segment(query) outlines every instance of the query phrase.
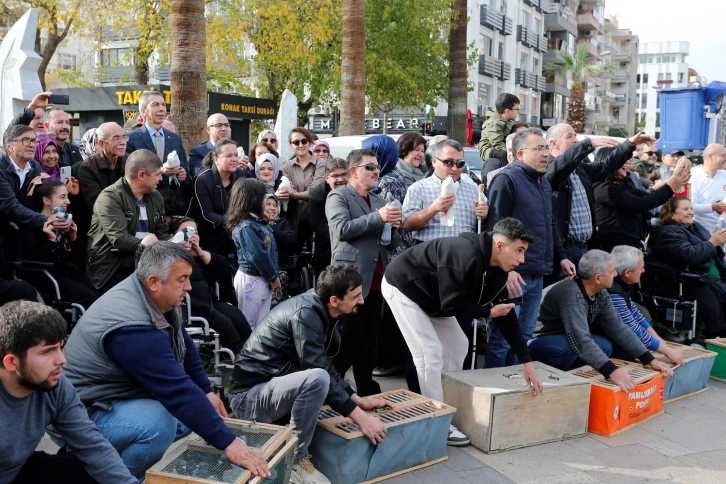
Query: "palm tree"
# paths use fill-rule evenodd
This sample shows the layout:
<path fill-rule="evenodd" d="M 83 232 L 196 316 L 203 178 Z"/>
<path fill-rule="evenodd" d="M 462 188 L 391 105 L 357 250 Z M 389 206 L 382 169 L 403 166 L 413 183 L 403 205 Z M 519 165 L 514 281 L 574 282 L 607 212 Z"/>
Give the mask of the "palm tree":
<path fill-rule="evenodd" d="M 341 95 L 339 136 L 365 134 L 365 96 L 366 80 L 365 47 L 366 35 L 365 0 L 343 0 L 342 35 Z"/>
<path fill-rule="evenodd" d="M 171 27 L 172 43 L 170 78 L 171 77 L 172 114 L 178 133 L 187 147 L 196 146 L 206 139 L 205 128 L 208 108 L 206 81 L 207 70 L 206 59 L 206 35 L 205 0 L 172 0 L 172 23 Z"/>
<path fill-rule="evenodd" d="M 564 64 L 547 63 L 543 65 L 543 72 L 547 77 L 554 76 L 564 76 L 568 73 L 572 74 L 573 85 L 568 102 L 568 122 L 573 128 L 576 133 L 584 133 L 586 122 L 584 92 L 583 81 L 586 75 L 599 77 L 613 69 L 612 65 L 587 64 L 588 53 L 587 42 L 579 42 L 576 46 L 574 56 L 565 51 L 560 51 Z"/>
<path fill-rule="evenodd" d="M 452 12 L 449 39 L 449 70 L 448 115 L 447 130 L 450 138 L 465 144 L 467 140 L 466 126 L 467 122 L 466 112 L 467 108 L 467 94 L 468 90 L 467 75 L 467 0 L 453 0 L 452 5 Z"/>

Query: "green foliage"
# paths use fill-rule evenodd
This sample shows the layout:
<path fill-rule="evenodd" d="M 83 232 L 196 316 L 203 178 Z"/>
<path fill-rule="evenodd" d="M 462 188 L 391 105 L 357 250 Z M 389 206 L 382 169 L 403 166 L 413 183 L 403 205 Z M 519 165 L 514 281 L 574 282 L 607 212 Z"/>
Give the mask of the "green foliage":
<path fill-rule="evenodd" d="M 57 68 L 47 71 L 47 81 L 56 80 L 68 86 L 70 88 L 86 88 L 95 87 L 95 83 L 87 78 L 83 71 L 76 69 L 64 69 Z"/>
<path fill-rule="evenodd" d="M 581 84 L 587 74 L 594 77 L 599 77 L 615 69 L 613 65 L 588 64 L 588 50 L 586 41 L 577 43 L 574 55 L 564 51 L 559 51 L 564 61 L 564 64 L 545 63 L 543 66 L 543 72 L 545 76 L 564 76 L 568 73 L 571 73 L 574 84 Z"/>
<path fill-rule="evenodd" d="M 448 86 L 448 37 L 443 33 L 448 32 L 451 13 L 451 0 L 429 0 L 425 3 L 418 0 L 368 0 L 366 4 L 366 92 L 370 106 L 384 112 L 389 112 L 395 108 L 422 107 L 426 105 L 436 105 L 438 99 L 446 97 Z"/>

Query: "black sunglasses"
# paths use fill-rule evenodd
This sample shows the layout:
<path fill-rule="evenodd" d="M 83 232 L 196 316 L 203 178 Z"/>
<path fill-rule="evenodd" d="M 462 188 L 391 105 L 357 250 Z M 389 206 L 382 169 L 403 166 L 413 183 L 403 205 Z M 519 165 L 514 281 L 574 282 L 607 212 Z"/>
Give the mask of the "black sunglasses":
<path fill-rule="evenodd" d="M 291 144 L 295 146 L 303 145 L 304 146 L 308 144 L 309 142 L 309 140 L 305 138 L 303 138 L 303 139 L 291 141 Z"/>
<path fill-rule="evenodd" d="M 378 164 L 368 163 L 370 164 L 356 165 L 354 166 L 357 167 L 363 167 L 365 170 L 373 172 L 380 169 L 380 167 Z"/>
<path fill-rule="evenodd" d="M 647 151 L 643 152 L 645 155 L 649 156 L 649 157 L 657 154 L 657 152 L 655 151 Z"/>
<path fill-rule="evenodd" d="M 262 142 L 271 143 L 277 143 L 277 139 L 273 138 L 264 138 L 263 137 Z"/>
<path fill-rule="evenodd" d="M 455 165 L 459 169 L 463 168 L 466 164 L 466 160 L 454 160 L 448 159 L 444 160 L 437 157 L 433 157 L 435 158 L 444 164 L 445 166 L 450 168 Z"/>

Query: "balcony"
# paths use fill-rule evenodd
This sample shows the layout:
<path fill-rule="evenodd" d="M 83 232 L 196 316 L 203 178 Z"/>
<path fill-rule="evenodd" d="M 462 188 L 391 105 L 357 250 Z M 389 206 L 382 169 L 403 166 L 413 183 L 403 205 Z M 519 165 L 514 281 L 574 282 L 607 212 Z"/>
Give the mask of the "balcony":
<path fill-rule="evenodd" d="M 579 10 L 577 16 L 577 26 L 579 30 L 594 30 L 600 33 L 603 33 L 603 24 L 598 19 L 594 17 L 592 10 Z"/>
<path fill-rule="evenodd" d="M 501 68 L 500 79 L 503 80 L 507 80 L 511 79 L 511 64 L 503 62 L 502 61 Z"/>
<path fill-rule="evenodd" d="M 605 115 L 599 114 L 595 116 L 595 121 L 599 124 L 611 125 L 614 122 L 614 118 L 609 115 Z"/>
<path fill-rule="evenodd" d="M 616 94 L 608 90 L 603 88 L 599 88 L 598 90 L 597 88 L 597 95 L 601 97 L 605 98 L 611 101 L 615 100 Z"/>
<path fill-rule="evenodd" d="M 597 87 L 601 87 L 602 85 L 602 79 L 598 77 L 593 77 L 593 76 L 589 74 L 585 74 L 583 80 Z"/>
<path fill-rule="evenodd" d="M 585 103 L 585 107 L 586 111 L 595 112 L 599 112 L 601 108 L 602 103 L 600 98 L 589 93 L 585 93 L 584 97 Z"/>
<path fill-rule="evenodd" d="M 515 84 L 517 84 L 524 88 L 530 88 L 536 91 L 544 91 L 546 88 L 546 82 L 545 78 L 541 76 L 525 70 L 517 68 L 515 71 Z"/>
<path fill-rule="evenodd" d="M 577 36 L 577 19 L 573 12 L 568 8 L 558 4 L 550 4 L 549 10 L 545 12 L 544 19 L 545 28 L 551 32 L 561 32 L 565 31 Z"/>
<path fill-rule="evenodd" d="M 618 80 L 621 82 L 626 81 L 631 79 L 631 75 L 630 72 L 623 70 L 616 70 L 611 73 L 612 78 L 617 81 Z"/>
<path fill-rule="evenodd" d="M 135 81 L 134 67 L 132 66 L 104 67 L 100 66 L 97 75 L 97 82 L 103 84 L 121 84 Z"/>
<path fill-rule="evenodd" d="M 619 62 L 630 61 L 632 52 L 629 48 L 625 48 L 623 49 L 622 49 L 618 52 L 613 52 L 612 59 Z"/>
<path fill-rule="evenodd" d="M 621 105 L 625 105 L 627 101 L 627 95 L 623 94 L 616 94 L 614 100 L 612 101 L 612 105 L 616 106 Z"/>
<path fill-rule="evenodd" d="M 170 82 L 170 66 L 164 67 L 157 67 L 155 70 L 154 77 L 158 82 L 162 83 L 166 83 Z"/>
<path fill-rule="evenodd" d="M 568 80 L 561 76 L 550 76 L 546 78 L 546 85 L 545 92 L 559 94 L 565 97 L 570 97 L 570 89 L 568 85 Z"/>
<path fill-rule="evenodd" d="M 577 43 L 584 42 L 586 45 L 588 54 L 592 57 L 596 57 L 596 58 L 600 56 L 597 40 L 593 38 L 583 37 L 577 37 Z"/>
<path fill-rule="evenodd" d="M 501 77 L 502 69 L 502 62 L 494 57 L 483 55 L 479 56 L 479 66 L 478 70 L 479 74 L 493 78 L 496 77 L 498 78 Z"/>
<path fill-rule="evenodd" d="M 564 64 L 564 60 L 562 56 L 562 52 L 559 50 L 551 49 L 544 53 L 543 58 L 543 62 L 545 63 Z"/>
<path fill-rule="evenodd" d="M 536 32 L 521 25 L 517 25 L 517 31 L 516 40 L 525 46 L 533 48 L 539 52 L 547 52 L 547 40 L 545 37 L 537 35 Z"/>
<path fill-rule="evenodd" d="M 510 35 L 514 32 L 513 25 L 514 27 L 513 20 L 488 6 L 489 5 L 481 5 L 480 10 L 480 24 L 483 26 L 500 32 L 504 35 Z"/>
<path fill-rule="evenodd" d="M 544 13 L 548 11 L 551 7 L 550 0 L 524 0 L 525 4 L 533 7 L 537 10 Z"/>

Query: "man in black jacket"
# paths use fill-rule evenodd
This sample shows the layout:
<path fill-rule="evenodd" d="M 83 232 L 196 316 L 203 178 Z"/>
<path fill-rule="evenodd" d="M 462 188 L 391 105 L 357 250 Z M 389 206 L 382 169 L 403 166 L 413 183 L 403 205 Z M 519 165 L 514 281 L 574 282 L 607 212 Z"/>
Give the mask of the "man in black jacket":
<path fill-rule="evenodd" d="M 492 179 L 489 194 L 490 217 L 486 220 L 486 231 L 492 230 L 496 221 L 506 217 L 512 217 L 522 222 L 534 235 L 535 241 L 529 245 L 525 262 L 509 274 L 510 296 L 522 296 L 522 303 L 517 312 L 521 329 L 525 340 L 531 339 L 535 329 L 543 287 L 543 278 L 551 273 L 553 266 L 570 278 L 575 276 L 576 266 L 567 259 L 562 247 L 561 239 L 554 222 L 552 212 L 552 191 L 545 175 L 548 162 L 548 148 L 541 129 L 530 128 L 516 134 L 512 142 L 512 151 L 517 160 L 506 167 Z M 516 357 L 511 351 L 501 332 L 494 328 L 488 342 L 485 362 L 487 368 L 496 368 L 517 364 Z"/>
<path fill-rule="evenodd" d="M 457 237 L 442 237 L 418 245 L 397 256 L 387 267 L 382 284 L 382 293 L 388 303 L 412 354 L 417 371 L 422 394 L 439 401 L 443 400 L 441 371 L 458 371 L 462 369 L 469 341 L 453 315 L 464 314 L 470 321 L 476 318 L 492 318 L 525 367 L 525 378 L 528 384 L 534 386 L 536 394 L 541 391 L 541 383 L 536 374 L 512 304 L 499 302 L 507 299 L 507 273 L 524 262 L 524 253 L 535 238 L 523 223 L 513 218 L 504 218 L 495 224 L 492 232 L 477 234 L 464 233 Z M 452 426 L 449 435 L 449 445 L 468 445 L 469 439 Z"/>
<path fill-rule="evenodd" d="M 232 384 L 230 388 L 230 405 L 239 418 L 269 423 L 289 414 L 291 427 L 299 433 L 296 459 L 293 469 L 292 482 L 329 484 L 329 480 L 312 466 L 307 452 L 311 441 L 321 407 L 327 400 L 333 409 L 345 417 L 349 417 L 359 426 L 362 433 L 375 445 L 383 440 L 387 431 L 381 420 L 363 411 L 392 405 L 381 399 L 359 397 L 333 366 L 332 358 L 340 348 L 339 320 L 341 316 L 354 313 L 363 302 L 362 291 L 363 278 L 352 265 L 336 264 L 329 267 L 321 273 L 315 289 L 287 300 L 275 307 L 258 325 L 236 358 Z"/>
<path fill-rule="evenodd" d="M 330 157 L 326 162 L 325 171 L 325 183 L 319 183 L 309 191 L 309 213 L 310 223 L 315 235 L 315 251 L 313 257 L 313 265 L 317 275 L 331 262 L 330 235 L 328 221 L 325 212 L 325 205 L 327 196 L 332 190 L 345 186 L 348 181 L 347 161 L 339 158 Z"/>
<path fill-rule="evenodd" d="M 558 124 L 548 129 L 546 137 L 550 147 L 551 155 L 546 174 L 553 191 L 553 214 L 568 259 L 576 264 L 591 245 L 596 247 L 593 184 L 603 180 L 617 171 L 631 158 L 637 144 L 643 143 L 650 144 L 655 143 L 655 138 L 639 133 L 619 145 L 613 138 L 588 138 L 578 142 L 573 128 L 566 124 Z M 588 156 L 598 147 L 616 147 L 604 160 L 592 163 L 588 162 Z"/>

